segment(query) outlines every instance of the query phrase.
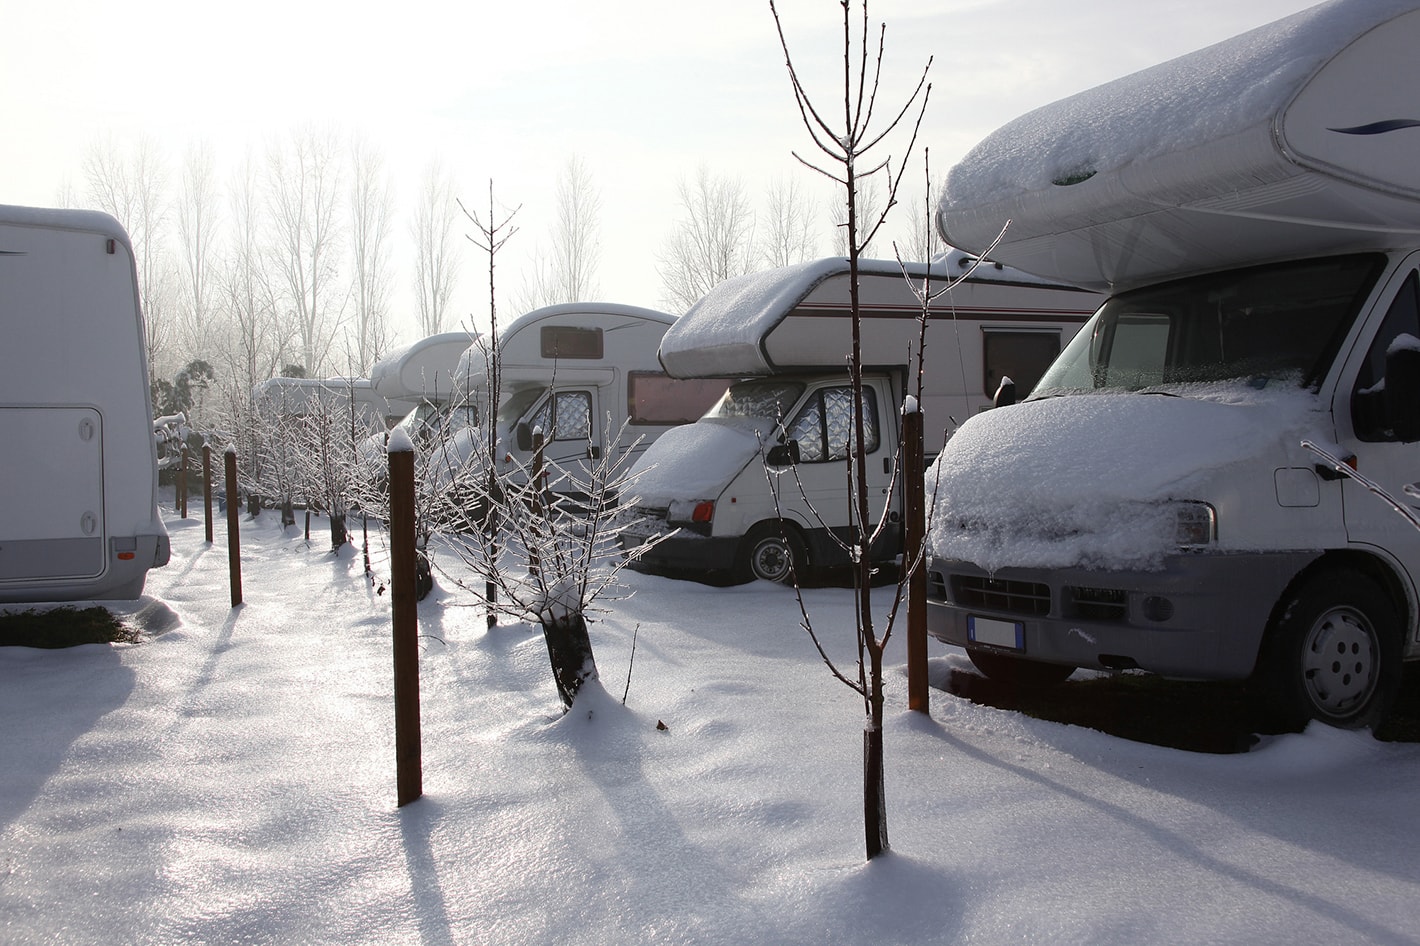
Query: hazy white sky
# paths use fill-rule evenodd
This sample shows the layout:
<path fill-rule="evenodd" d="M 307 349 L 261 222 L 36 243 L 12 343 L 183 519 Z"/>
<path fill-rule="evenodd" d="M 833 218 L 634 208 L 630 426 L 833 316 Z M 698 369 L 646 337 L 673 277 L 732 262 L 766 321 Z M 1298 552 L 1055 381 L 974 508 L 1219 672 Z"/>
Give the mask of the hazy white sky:
<path fill-rule="evenodd" d="M 121 147 L 145 134 L 161 144 L 176 189 L 183 153 L 191 142 L 208 141 L 218 153 L 219 178 L 248 151 L 257 156 L 299 126 L 315 123 L 362 136 L 381 150 L 396 185 L 398 307 L 412 306 L 403 272 L 413 255 L 404 241 L 423 169 L 437 156 L 454 176 L 460 197 L 484 207 L 490 178 L 501 201 L 521 206 L 517 234 L 500 260 L 500 297 L 517 290 L 525 258 L 545 236 L 558 172 L 573 153 L 583 159 L 601 196 L 601 298 L 659 308 L 658 253 L 676 218 L 676 182 L 704 164 L 712 173 L 739 176 L 757 205 L 772 178 L 798 174 L 827 199 L 829 190 L 790 156 L 809 142 L 798 120 L 767 0 L 691 3 L 648 0 L 490 2 L 267 0 L 222 5 L 178 0 L 0 0 L 6 39 L 1 65 L 0 158 L 5 202 L 51 206 L 66 185 L 83 195 L 82 159 L 94 141 L 109 135 Z M 931 55 L 933 91 L 923 133 L 936 177 L 989 131 L 1028 109 L 1311 6 L 1305 0 L 875 0 L 869 20 L 888 24 L 884 103 L 898 105 Z M 835 0 L 782 0 L 778 7 L 797 63 L 824 103 L 840 100 L 841 5 Z M 454 308 L 462 316 L 486 319 L 486 263 L 467 247 Z M 890 237 L 908 222 L 900 207 Z M 832 252 L 826 213 L 822 252 Z"/>

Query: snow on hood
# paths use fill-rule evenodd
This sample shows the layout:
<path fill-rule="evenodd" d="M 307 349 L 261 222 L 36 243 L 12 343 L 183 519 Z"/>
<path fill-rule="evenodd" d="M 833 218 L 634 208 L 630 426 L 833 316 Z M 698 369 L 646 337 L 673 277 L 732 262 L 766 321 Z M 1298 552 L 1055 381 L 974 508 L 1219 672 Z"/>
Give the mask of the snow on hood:
<path fill-rule="evenodd" d="M 648 506 L 665 506 L 674 501 L 692 501 L 716 499 L 726 484 L 760 451 L 759 427 L 743 419 L 733 421 L 703 420 L 674 428 L 659 437 L 636 462 L 629 475 L 635 479 L 631 491 L 639 497 L 640 504 Z"/>
<path fill-rule="evenodd" d="M 936 496 L 930 538 L 933 556 L 970 561 L 991 572 L 1003 567 L 1157 568 L 1176 546 L 1176 514 L 1166 501 L 1200 499 L 1196 491 L 1213 471 L 1266 452 L 1278 453 L 1307 436 L 1318 437 L 1318 400 L 1305 390 L 1259 391 L 1240 384 L 1169 388 L 1171 396 L 1142 393 L 1097 393 L 1030 401 L 973 416 L 950 439 L 927 477 L 928 491 Z"/>

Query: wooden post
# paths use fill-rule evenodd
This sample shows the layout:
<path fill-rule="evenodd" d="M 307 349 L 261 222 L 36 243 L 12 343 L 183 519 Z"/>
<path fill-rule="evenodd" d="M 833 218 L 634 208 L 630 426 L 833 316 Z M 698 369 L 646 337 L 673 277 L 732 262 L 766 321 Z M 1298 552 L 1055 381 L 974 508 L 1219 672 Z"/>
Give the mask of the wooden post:
<path fill-rule="evenodd" d="M 211 453 L 210 445 L 203 444 L 203 484 L 205 519 L 205 539 L 208 545 L 213 544 L 212 476 Z"/>
<path fill-rule="evenodd" d="M 904 566 L 911 569 L 908 582 L 907 637 L 908 690 L 908 708 L 924 713 L 929 713 L 929 690 L 927 666 L 925 522 L 925 482 L 923 432 L 923 417 L 919 409 L 904 413 L 902 426 L 904 510 Z"/>
<path fill-rule="evenodd" d="M 181 519 L 186 519 L 188 514 L 187 503 L 187 471 L 189 463 L 189 450 L 185 443 L 180 452 L 180 463 L 177 475 L 177 487 L 178 499 L 177 508 Z"/>
<path fill-rule="evenodd" d="M 392 437 L 388 449 L 390 498 L 391 595 L 393 631 L 394 692 L 398 807 L 422 797 L 422 752 L 420 726 L 416 571 L 416 545 L 413 448 L 407 437 Z"/>
<path fill-rule="evenodd" d="M 227 516 L 229 567 L 231 592 L 231 604 L 234 608 L 243 602 L 241 573 L 239 527 L 240 500 L 237 490 L 237 461 L 235 448 L 229 445 L 225 453 L 225 484 L 227 499 Z"/>

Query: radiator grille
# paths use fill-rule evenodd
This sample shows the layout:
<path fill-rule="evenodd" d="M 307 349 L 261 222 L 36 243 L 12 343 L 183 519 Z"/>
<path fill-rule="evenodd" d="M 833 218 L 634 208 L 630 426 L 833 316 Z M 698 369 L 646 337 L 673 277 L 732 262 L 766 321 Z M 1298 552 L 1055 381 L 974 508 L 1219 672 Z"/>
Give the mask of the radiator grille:
<path fill-rule="evenodd" d="M 1044 616 L 1050 612 L 1050 591 L 1047 585 L 1039 583 L 970 576 L 954 576 L 952 583 L 954 599 L 957 606 L 1032 616 Z"/>

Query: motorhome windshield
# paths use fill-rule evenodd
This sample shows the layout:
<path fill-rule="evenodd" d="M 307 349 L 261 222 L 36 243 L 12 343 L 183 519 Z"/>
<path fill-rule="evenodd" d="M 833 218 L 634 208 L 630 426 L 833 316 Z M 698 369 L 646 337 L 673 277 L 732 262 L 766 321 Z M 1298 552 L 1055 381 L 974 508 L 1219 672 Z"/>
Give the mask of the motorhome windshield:
<path fill-rule="evenodd" d="M 516 390 L 499 406 L 497 413 L 497 419 L 500 424 L 511 424 L 521 419 L 528 409 L 532 407 L 545 392 L 547 388 L 540 386 Z"/>
<path fill-rule="evenodd" d="M 760 418 L 779 420 L 792 408 L 803 392 L 805 385 L 800 382 L 777 380 L 756 380 L 734 383 L 706 416 L 724 418 Z"/>
<path fill-rule="evenodd" d="M 1252 382 L 1283 381 L 1316 388 L 1385 263 L 1379 254 L 1360 254 L 1277 264 L 1208 274 L 1123 293 L 1110 299 L 1072 340 L 1035 387 L 1032 398 L 1099 390 L 1132 391 L 1182 384 L 1240 379 Z"/>

